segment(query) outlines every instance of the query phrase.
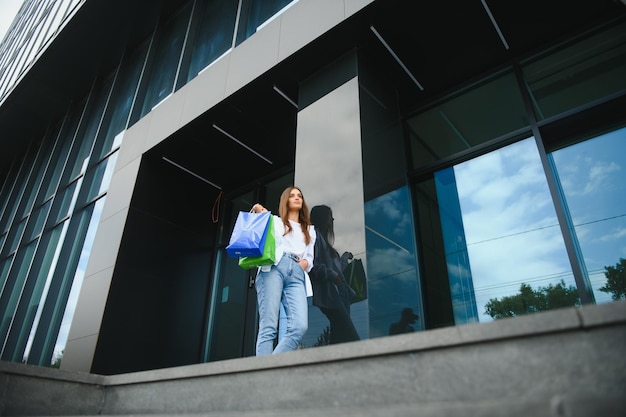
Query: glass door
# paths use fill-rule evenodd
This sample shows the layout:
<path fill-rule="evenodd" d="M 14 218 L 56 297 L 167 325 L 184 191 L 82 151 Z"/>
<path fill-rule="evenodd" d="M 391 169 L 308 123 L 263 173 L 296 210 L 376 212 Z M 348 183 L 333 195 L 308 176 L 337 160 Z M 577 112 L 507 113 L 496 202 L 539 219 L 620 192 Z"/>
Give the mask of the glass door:
<path fill-rule="evenodd" d="M 260 202 L 273 213 L 278 214 L 278 204 L 281 192 L 293 183 L 293 171 L 276 179 L 265 181 L 254 188 L 242 194 L 228 198 L 223 204 L 225 215 L 222 221 L 220 243 L 216 261 L 215 280 L 209 309 L 207 342 L 205 346 L 205 361 L 209 362 L 255 355 L 255 349 L 258 321 L 254 280 L 256 276 L 256 269 L 245 270 L 238 266 L 238 258 L 230 258 L 224 249 L 228 242 L 239 211 L 249 211 L 256 202 Z"/>

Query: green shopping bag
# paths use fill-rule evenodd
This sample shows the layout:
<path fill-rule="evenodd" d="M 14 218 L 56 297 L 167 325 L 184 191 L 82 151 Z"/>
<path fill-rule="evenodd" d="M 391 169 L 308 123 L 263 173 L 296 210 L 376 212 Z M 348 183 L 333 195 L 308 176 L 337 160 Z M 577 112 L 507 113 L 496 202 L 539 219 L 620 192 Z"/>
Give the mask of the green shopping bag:
<path fill-rule="evenodd" d="M 344 277 L 352 292 L 350 303 L 352 304 L 361 301 L 366 300 L 368 296 L 367 285 L 367 279 L 362 261 L 361 259 L 355 258 L 352 262 L 347 265 L 343 272 Z"/>
<path fill-rule="evenodd" d="M 257 257 L 240 257 L 238 264 L 244 269 L 250 269 L 261 266 L 274 264 L 276 259 L 276 247 L 274 229 L 274 215 L 270 216 L 264 248 L 262 255 Z"/>

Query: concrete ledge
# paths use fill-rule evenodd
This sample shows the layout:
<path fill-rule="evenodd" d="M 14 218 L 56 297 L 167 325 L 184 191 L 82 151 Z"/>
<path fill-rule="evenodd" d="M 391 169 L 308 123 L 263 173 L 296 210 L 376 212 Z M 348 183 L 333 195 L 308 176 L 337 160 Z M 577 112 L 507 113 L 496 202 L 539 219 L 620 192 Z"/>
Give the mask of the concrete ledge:
<path fill-rule="evenodd" d="M 379 407 L 320 408 L 299 410 L 271 410 L 242 412 L 178 414 L 146 414 L 142 417 L 242 417 L 373 417 L 487 417 L 499 416 L 514 417 L 581 417 L 585 416 L 622 417 L 625 405 L 625 400 L 619 397 L 563 396 L 556 396 L 548 400 L 525 402 L 505 401 L 487 401 L 470 403 L 452 402 L 421 404 L 395 404 Z M 119 415 L 116 417 L 135 417 L 130 415 Z M 87 415 L 73 417 L 93 417 Z"/>
<path fill-rule="evenodd" d="M 104 376 L 94 375 L 6 362 L 0 362 L 0 415 L 5 416 L 45 415 L 47 416 L 69 414 L 67 415 L 82 414 L 95 415 L 99 414 L 103 406 L 105 397 Z"/>
<path fill-rule="evenodd" d="M 107 377 L 101 375 L 70 371 L 66 371 L 57 369 L 24 364 L 2 361 L 0 361 L 0 375 L 18 375 L 24 377 L 29 377 L 47 380 L 53 380 L 86 384 L 97 385 L 106 385 Z"/>
<path fill-rule="evenodd" d="M 574 309 L 563 309 L 517 318 L 309 349 L 273 356 L 247 358 L 111 376 L 94 375 L 4 362 L 0 362 L 0 416 L 100 415 L 196 415 L 287 416 L 368 416 L 501 415 L 503 411 L 508 416 L 604 416 L 623 415 L 626 387 L 626 305 L 626 301 Z"/>
<path fill-rule="evenodd" d="M 341 344 L 307 349 L 273 356 L 243 358 L 171 368 L 109 376 L 105 380 L 105 385 L 118 385 L 159 381 L 184 377 L 197 377 L 248 372 L 330 362 L 411 352 L 415 353 L 442 348 L 447 348 L 507 339 L 518 338 L 622 324 L 626 324 L 626 300 L 613 303 L 555 310 L 536 314 L 491 322 L 452 327 Z"/>

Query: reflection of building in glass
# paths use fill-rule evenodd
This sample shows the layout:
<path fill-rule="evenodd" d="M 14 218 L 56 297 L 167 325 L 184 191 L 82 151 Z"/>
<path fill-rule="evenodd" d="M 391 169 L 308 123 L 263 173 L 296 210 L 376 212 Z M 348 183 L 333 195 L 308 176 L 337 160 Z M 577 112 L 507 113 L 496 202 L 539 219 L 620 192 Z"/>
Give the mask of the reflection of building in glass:
<path fill-rule="evenodd" d="M 26 2 L 0 49 L 0 359 L 47 367 L 59 360 L 62 369 L 114 374 L 249 357 L 254 350 L 257 321 L 253 271 L 245 271 L 223 253 L 237 213 L 260 201 L 277 214 L 280 191 L 294 183 L 301 187 L 310 207 L 323 204 L 334 208 L 336 248 L 362 260 L 367 276 L 368 297 L 351 305 L 350 316 L 361 339 L 385 338 L 405 307 L 420 317 L 412 326 L 417 332 L 492 320 L 484 308 L 490 301 L 515 300 L 534 306 L 521 289 L 540 290 L 560 282 L 576 290 L 580 304 L 609 303 L 604 269 L 626 258 L 625 150 L 626 136 L 626 5 L 610 0 L 584 0 L 575 9 L 534 0 L 521 6 L 487 1 L 446 4 L 387 0 L 340 2 L 330 9 L 313 0 L 282 0 L 87 2 L 61 0 Z M 329 321 L 311 305 L 304 349 L 323 339 Z"/>
<path fill-rule="evenodd" d="M 437 194 L 440 201 L 439 206 L 443 239 L 445 247 L 445 252 L 455 323 L 462 324 L 477 322 L 479 318 L 477 310 L 472 273 L 463 224 L 463 218 L 460 206 L 456 180 L 453 169 L 449 168 L 435 173 L 435 181 L 437 188 Z"/>

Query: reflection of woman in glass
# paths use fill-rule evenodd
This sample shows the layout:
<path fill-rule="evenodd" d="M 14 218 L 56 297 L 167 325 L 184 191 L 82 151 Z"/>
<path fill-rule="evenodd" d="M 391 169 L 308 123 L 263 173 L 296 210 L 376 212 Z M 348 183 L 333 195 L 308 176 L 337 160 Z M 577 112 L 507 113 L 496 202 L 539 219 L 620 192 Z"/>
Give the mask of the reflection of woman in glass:
<path fill-rule="evenodd" d="M 330 207 L 323 205 L 312 207 L 310 216 L 311 222 L 315 227 L 316 233 L 314 265 L 310 272 L 313 288 L 313 305 L 318 306 L 330 321 L 330 344 L 359 340 L 358 334 L 350 317 L 350 303 L 351 291 L 343 276 L 343 270 L 352 258 L 352 254 L 345 251 L 341 257 L 333 246 L 334 240 L 333 215 Z"/>
<path fill-rule="evenodd" d="M 282 193 L 279 204 L 279 217 L 274 217 L 274 228 L 276 240 L 276 264 L 260 267 L 255 283 L 259 314 L 259 329 L 256 348 L 256 356 L 283 352 L 297 349 L 308 327 L 308 308 L 307 297 L 310 290 L 308 271 L 312 268 L 316 233 L 309 220 L 308 209 L 300 189 L 296 187 L 288 187 Z M 277 346 L 273 345 L 278 331 L 279 315 L 283 315 L 281 322 L 285 324 L 286 329 L 282 329 Z M 268 211 L 261 205 L 256 203 L 252 208 L 254 212 Z"/>

